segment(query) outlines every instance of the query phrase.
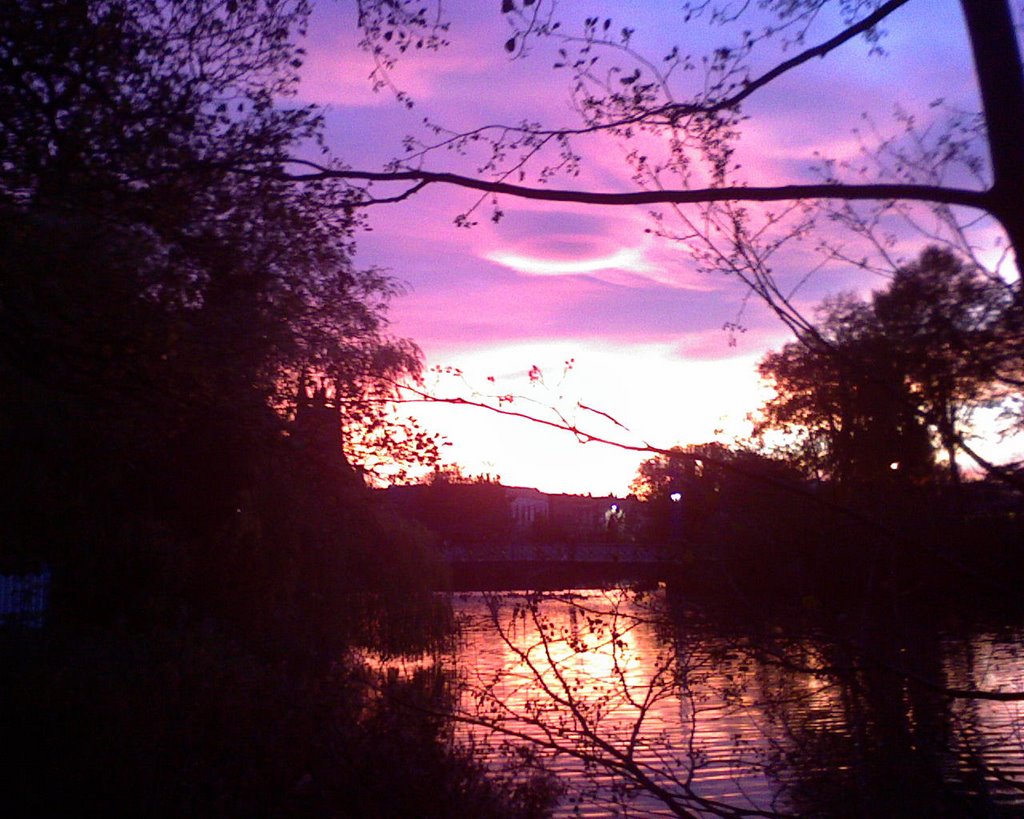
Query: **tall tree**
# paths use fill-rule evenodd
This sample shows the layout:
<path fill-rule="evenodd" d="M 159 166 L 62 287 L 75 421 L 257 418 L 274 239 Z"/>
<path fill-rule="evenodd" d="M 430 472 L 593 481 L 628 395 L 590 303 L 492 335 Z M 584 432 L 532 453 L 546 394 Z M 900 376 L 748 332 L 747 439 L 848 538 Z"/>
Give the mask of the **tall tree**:
<path fill-rule="evenodd" d="M 964 431 L 972 409 L 1006 399 L 1013 388 L 1010 370 L 1019 378 L 1019 352 L 1007 343 L 1006 323 L 1017 313 L 1016 303 L 1009 285 L 957 260 L 951 253 L 931 246 L 913 263 L 900 268 L 886 288 L 874 294 L 870 303 L 849 296 L 825 303 L 816 332 L 767 355 L 760 364 L 761 374 L 773 382 L 778 394 L 765 405 L 761 428 L 800 432 L 804 465 L 842 481 L 881 481 L 892 464 L 900 475 L 921 479 L 929 477 L 931 458 L 929 431 L 946 451 L 951 479 L 959 483 L 957 452 L 965 446 Z"/>
<path fill-rule="evenodd" d="M 772 383 L 777 393 L 765 406 L 756 431 L 779 430 L 798 435 L 797 460 L 812 474 L 833 479 L 842 485 L 888 482 L 893 477 L 927 478 L 932 470 L 932 455 L 926 424 L 916 416 L 911 390 L 891 354 L 892 348 L 876 333 L 868 306 L 854 299 L 840 299 L 825 304 L 819 337 L 805 342 L 790 342 L 781 351 L 768 353 L 759 366 L 761 375 Z"/>
<path fill-rule="evenodd" d="M 3 280 L 7 355 L 38 359 L 39 344 L 48 342 L 44 305 L 47 298 L 92 299 L 91 307 L 55 304 L 49 313 L 79 309 L 92 328 L 69 326 L 64 351 L 72 361 L 75 346 L 127 330 L 134 310 L 163 315 L 163 330 L 153 329 L 153 314 L 143 317 L 156 366 L 168 369 L 183 361 L 192 375 L 208 370 L 207 397 L 232 393 L 230 385 L 253 387 L 269 402 L 293 400 L 303 371 L 327 377 L 347 399 L 377 387 L 380 378 L 417 369 L 417 351 L 409 342 L 387 338 L 385 309 L 398 287 L 378 271 L 357 270 L 351 263 L 351 198 L 341 185 L 329 182 L 299 189 L 264 175 L 238 172 L 242 161 L 267 170 L 279 169 L 292 153 L 318 141 L 322 120 L 312 107 L 287 107 L 303 54 L 297 39 L 306 26 L 307 2 L 145 0 L 138 2 L 7 0 L 0 22 L 0 202 L 11 228 L 4 233 L 19 261 Z M 43 255 L 80 241 L 79 270 L 72 255 L 43 263 Z M 119 298 L 124 321 L 88 318 Z M 44 246 L 32 259 L 33 241 L 48 233 L 62 239 Z M 165 349 L 152 348 L 160 331 Z M 102 247 L 106 261 L 93 264 Z"/>
<path fill-rule="evenodd" d="M 325 576 L 323 540 L 372 539 L 369 523 L 352 518 L 352 498 L 326 480 L 344 467 L 342 423 L 351 455 L 364 429 L 371 444 L 387 447 L 386 420 L 379 409 L 393 379 L 419 371 L 416 346 L 387 334 L 386 308 L 397 287 L 377 270 L 359 270 L 351 263 L 351 196 L 335 181 L 298 188 L 273 177 L 292 153 L 316 144 L 322 122 L 314 109 L 287 105 L 302 55 L 297 37 L 305 27 L 309 6 L 302 0 L 145 0 L 131 4 L 110 0 L 6 0 L 0 9 L 0 435 L 12 456 L 4 461 L 6 543 L 122 589 L 190 582 L 228 593 L 212 568 L 245 567 L 250 576 L 231 578 L 236 588 L 276 582 L 279 592 L 301 568 L 304 580 Z M 309 375 L 317 378 L 334 415 L 323 453 L 313 452 L 289 420 L 308 398 L 300 389 Z M 432 441 L 412 430 L 400 442 L 405 456 L 430 456 Z M 320 505 L 308 495 L 324 490 Z"/>
<path fill-rule="evenodd" d="M 1018 391 L 1021 374 L 1021 335 L 1011 329 L 1018 311 L 1008 285 L 1001 279 L 989 277 L 948 252 L 931 246 L 913 263 L 898 268 L 891 283 L 872 298 L 872 312 L 878 328 L 889 344 L 893 358 L 911 386 L 923 419 L 935 430 L 946 453 L 953 482 L 960 482 L 957 454 L 972 410 L 981 405 L 998 403 Z"/>

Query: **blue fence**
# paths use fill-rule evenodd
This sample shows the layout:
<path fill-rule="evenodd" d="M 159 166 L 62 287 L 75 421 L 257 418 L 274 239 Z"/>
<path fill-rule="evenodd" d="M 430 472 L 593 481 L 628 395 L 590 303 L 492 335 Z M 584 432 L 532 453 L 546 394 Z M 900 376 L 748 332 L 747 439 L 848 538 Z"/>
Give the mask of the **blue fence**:
<path fill-rule="evenodd" d="M 50 601 L 51 575 L 49 567 L 44 567 L 37 572 L 15 575 L 0 575 L 0 627 L 43 628 Z"/>

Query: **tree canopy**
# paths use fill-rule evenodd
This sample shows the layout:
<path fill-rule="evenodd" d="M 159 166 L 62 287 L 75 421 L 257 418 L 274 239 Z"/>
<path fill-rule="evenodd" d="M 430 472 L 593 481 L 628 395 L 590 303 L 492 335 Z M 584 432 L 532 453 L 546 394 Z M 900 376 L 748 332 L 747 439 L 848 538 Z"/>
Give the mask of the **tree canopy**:
<path fill-rule="evenodd" d="M 27 242 L 30 231 L 62 231 L 100 237 L 102 245 L 125 244 L 123 269 L 109 274 L 118 297 L 174 318 L 178 330 L 163 361 L 183 356 L 191 339 L 195 356 L 217 352 L 208 363 L 221 366 L 214 380 L 245 378 L 267 394 L 294 394 L 302 369 L 326 376 L 349 392 L 363 376 L 415 369 L 416 348 L 384 337 L 384 308 L 396 285 L 375 271 L 355 270 L 349 261 L 351 225 L 347 193 L 333 182 L 298 189 L 267 177 L 237 173 L 240 161 L 272 169 L 319 134 L 320 116 L 312 108 L 281 106 L 294 83 L 302 52 L 295 40 L 308 14 L 307 3 L 183 3 L 155 0 L 126 6 L 117 2 L 17 3 L 3 18 L 0 40 L 8 69 L 0 94 L 0 140 L 3 147 L 1 205 L 24 230 L 14 240 Z M 49 265 L 49 276 L 92 281 L 95 301 L 111 297 L 98 279 L 65 266 Z M 30 299 L 12 286 L 5 301 L 14 316 L 30 314 L 15 308 L 19 299 Z M 19 281 L 25 288 L 40 286 L 38 274 Z M 30 342 L 14 332 L 12 344 Z"/>
<path fill-rule="evenodd" d="M 144 0 L 140 2 L 17 0 L 0 9 L 0 429 L 5 445 L 5 539 L 12 552 L 54 562 L 62 583 L 78 578 L 58 599 L 93 609 L 155 599 L 154 589 L 242 611 L 266 595 L 310 609 L 310 590 L 367 581 L 375 562 L 408 546 L 406 536 L 392 530 L 387 541 L 358 496 L 357 468 L 370 459 L 416 461 L 437 453 L 434 439 L 410 425 L 390 425 L 384 409 L 394 379 L 419 372 L 419 352 L 411 342 L 389 336 L 386 309 L 399 288 L 387 275 L 353 266 L 351 193 L 333 181 L 298 187 L 275 177 L 289 156 L 318 143 L 322 120 L 315 109 L 287 104 L 303 56 L 298 41 L 310 11 L 306 2 Z"/>
<path fill-rule="evenodd" d="M 888 285 L 866 301 L 847 295 L 824 303 L 816 330 L 765 356 L 760 365 L 761 375 L 773 383 L 777 393 L 764 407 L 759 431 L 776 430 L 797 434 L 799 459 L 809 471 L 847 483 L 888 482 L 894 479 L 925 481 L 933 476 L 933 451 L 936 445 L 945 449 L 950 478 L 959 481 L 957 453 L 965 448 L 973 453 L 964 437 L 973 409 L 996 404 L 1015 393 L 1020 371 L 1019 338 L 1005 330 L 1017 321 L 1018 307 L 1010 285 L 960 261 L 946 250 L 930 247 L 915 262 L 899 268 Z"/>

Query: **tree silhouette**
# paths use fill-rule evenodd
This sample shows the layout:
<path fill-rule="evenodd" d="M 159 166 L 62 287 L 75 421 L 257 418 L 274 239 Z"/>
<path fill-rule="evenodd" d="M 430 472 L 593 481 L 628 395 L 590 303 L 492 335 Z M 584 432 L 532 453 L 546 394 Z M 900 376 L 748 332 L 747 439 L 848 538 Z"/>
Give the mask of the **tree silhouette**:
<path fill-rule="evenodd" d="M 800 462 L 813 473 L 844 483 L 863 484 L 889 480 L 893 462 L 901 466 L 900 476 L 925 477 L 931 472 L 931 450 L 925 425 L 915 414 L 915 405 L 904 374 L 892 359 L 890 345 L 875 332 L 867 305 L 848 298 L 827 303 L 821 327 L 825 345 L 790 342 L 779 352 L 769 353 L 760 363 L 760 372 L 776 388 L 776 396 L 766 404 L 758 431 L 776 429 L 801 434 Z"/>
<path fill-rule="evenodd" d="M 887 482 L 897 475 L 903 479 L 926 480 L 933 470 L 929 428 L 947 453 L 950 477 L 958 484 L 957 452 L 963 444 L 963 428 L 974 408 L 998 403 L 1016 388 L 1012 383 L 1020 374 L 1019 340 L 1004 328 L 1016 321 L 1017 306 L 1008 285 L 958 261 L 951 253 L 934 247 L 926 249 L 915 263 L 899 268 L 889 286 L 875 293 L 870 303 L 849 296 L 826 302 L 816 332 L 767 355 L 760 364 L 761 374 L 773 382 L 778 394 L 766 404 L 759 428 L 799 432 L 801 459 L 806 468 L 842 482 Z"/>
<path fill-rule="evenodd" d="M 488 781 L 470 759 L 452 753 L 438 721 L 395 719 L 384 700 L 371 701 L 356 690 L 371 671 L 347 649 L 369 643 L 383 652 L 421 650 L 446 624 L 429 592 L 437 566 L 422 533 L 375 508 L 349 457 L 403 432 L 406 457 L 430 456 L 432 440 L 389 426 L 380 408 L 395 378 L 418 372 L 418 350 L 387 332 L 386 307 L 397 287 L 378 271 L 359 271 L 351 262 L 349 196 L 333 183 L 300 188 L 236 169 L 246 161 L 274 169 L 293 151 L 315 147 L 320 120 L 310 108 L 288 107 L 308 8 L 304 0 L 11 0 L 0 3 L 0 449 L 1 572 L 20 571 L 26 562 L 50 564 L 54 586 L 45 630 L 25 637 L 5 633 L 0 705 L 6 738 L 19 748 L 19 762 L 1 774 L 6 802 L 14 812 L 57 816 L 89 803 L 108 815 L 418 815 L 426 805 L 442 813 L 502 817 L 529 815 L 517 795 Z"/>
<path fill-rule="evenodd" d="M 873 295 L 872 310 L 881 332 L 887 337 L 894 356 L 917 398 L 921 415 L 935 431 L 947 455 L 951 478 L 959 484 L 957 453 L 972 410 L 980 406 L 995 405 L 1019 391 L 1024 365 L 1019 309 L 1007 284 L 1001 279 L 989 277 L 970 265 L 965 265 L 949 252 L 930 246 L 914 263 L 898 268 L 890 285 Z"/>
<path fill-rule="evenodd" d="M 430 458 L 436 444 L 416 429 L 390 427 L 383 409 L 394 379 L 419 372 L 418 348 L 387 333 L 386 308 L 398 287 L 377 270 L 360 270 L 351 263 L 351 196 L 338 182 L 297 187 L 267 175 L 238 172 L 243 163 L 279 169 L 291 153 L 317 142 L 321 121 L 315 110 L 287 105 L 303 55 L 297 41 L 310 11 L 305 2 L 73 2 L 23 1 L 6 3 L 0 13 L 0 281 L 0 434 L 10 455 L 3 463 L 5 522 L 12 551 L 53 560 L 64 588 L 54 599 L 89 609 L 147 606 L 166 593 L 231 609 L 258 607 L 260 598 L 303 605 L 303 583 L 353 585 L 375 564 L 354 557 L 363 547 L 394 556 L 411 541 L 395 533 L 393 546 L 382 547 L 371 513 L 356 513 L 359 481 L 321 487 L 349 467 L 345 457 L 376 448 L 405 459 Z M 302 412 L 306 379 L 315 378 L 335 414 L 320 451 L 291 422 Z"/>

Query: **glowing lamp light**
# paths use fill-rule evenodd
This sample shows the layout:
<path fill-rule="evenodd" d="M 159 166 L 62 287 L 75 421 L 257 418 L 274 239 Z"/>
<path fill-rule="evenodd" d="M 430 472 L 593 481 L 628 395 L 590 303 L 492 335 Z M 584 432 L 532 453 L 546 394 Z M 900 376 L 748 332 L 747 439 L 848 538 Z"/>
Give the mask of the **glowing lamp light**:
<path fill-rule="evenodd" d="M 891 470 L 895 471 L 899 469 L 899 462 L 897 461 L 893 461 L 895 462 L 891 462 L 889 466 L 890 470 Z"/>
<path fill-rule="evenodd" d="M 618 511 L 618 505 L 616 504 L 612 504 L 610 508 L 612 513 L 617 513 Z"/>
<path fill-rule="evenodd" d="M 683 495 L 679 492 L 674 492 L 670 495 L 670 499 L 674 502 L 679 502 Z"/>

